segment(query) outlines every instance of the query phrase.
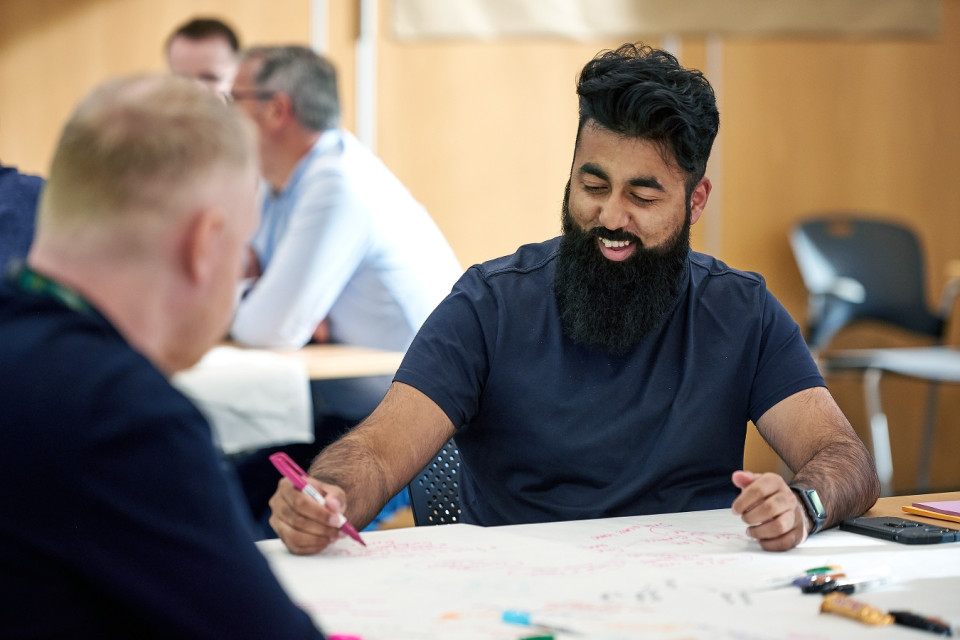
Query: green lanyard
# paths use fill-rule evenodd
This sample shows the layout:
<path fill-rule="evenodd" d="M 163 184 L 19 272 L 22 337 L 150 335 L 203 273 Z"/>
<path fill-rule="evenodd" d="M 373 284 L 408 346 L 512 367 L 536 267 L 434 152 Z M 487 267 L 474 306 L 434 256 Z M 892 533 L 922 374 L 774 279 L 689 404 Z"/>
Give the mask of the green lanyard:
<path fill-rule="evenodd" d="M 92 313 L 92 306 L 79 293 L 29 268 L 23 263 L 11 265 L 6 274 L 6 279 L 14 285 L 25 291 L 50 296 L 71 310 L 84 314 Z"/>

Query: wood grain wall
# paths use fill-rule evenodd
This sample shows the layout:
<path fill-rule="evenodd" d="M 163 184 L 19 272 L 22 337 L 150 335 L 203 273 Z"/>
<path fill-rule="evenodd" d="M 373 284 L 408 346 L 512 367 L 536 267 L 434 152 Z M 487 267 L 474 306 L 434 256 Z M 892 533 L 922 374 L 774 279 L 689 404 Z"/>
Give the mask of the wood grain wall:
<path fill-rule="evenodd" d="M 927 247 L 931 303 L 945 281 L 947 261 L 960 257 L 960 221 L 954 196 L 960 165 L 960 0 L 944 0 L 941 34 L 924 40 L 812 38 L 725 38 L 710 55 L 705 37 L 681 38 L 679 53 L 685 65 L 719 70 L 721 137 L 710 171 L 720 187 L 694 232 L 694 248 L 719 247 L 718 256 L 733 266 L 761 272 L 795 318 L 804 322 L 804 290 L 787 243 L 787 231 L 796 220 L 817 211 L 867 211 L 914 225 Z M 465 266 L 512 251 L 519 245 L 557 234 L 562 191 L 569 169 L 576 124 L 575 78 L 582 64 L 599 50 L 620 44 L 612 41 L 579 42 L 542 38 L 515 38 L 496 41 L 399 42 L 390 34 L 391 0 L 381 0 L 378 46 L 378 154 L 430 210 Z M 246 44 L 309 42 L 312 3 L 303 0 L 0 0 L 0 161 L 43 175 L 62 122 L 78 99 L 97 82 L 111 75 L 164 69 L 162 43 L 173 26 L 196 14 L 217 15 L 232 21 Z M 894 438 L 895 486 L 902 491 L 911 490 L 923 403 L 922 383 L 890 379 L 883 387 Z M 357 0 L 328 0 L 329 55 L 339 67 L 346 127 L 354 128 L 356 56 L 353 48 L 359 25 Z M 944 389 L 933 472 L 934 488 L 960 488 L 960 468 L 951 452 L 960 449 L 960 389 Z M 859 385 L 855 379 L 830 379 L 830 387 L 860 432 L 865 434 Z M 914 344 L 910 337 L 869 329 L 842 336 L 845 344 Z M 748 467 L 776 470 L 778 459 L 753 435 L 748 443 Z"/>

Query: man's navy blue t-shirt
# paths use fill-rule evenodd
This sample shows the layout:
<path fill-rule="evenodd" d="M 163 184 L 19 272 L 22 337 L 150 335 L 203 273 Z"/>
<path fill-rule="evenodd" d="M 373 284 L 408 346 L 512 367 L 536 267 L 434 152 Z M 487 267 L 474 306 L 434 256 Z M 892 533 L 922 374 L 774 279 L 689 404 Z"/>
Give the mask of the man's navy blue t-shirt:
<path fill-rule="evenodd" d="M 323 638 L 306 614 L 291 602 L 253 542 L 251 523 L 235 480 L 225 473 L 204 417 L 148 360 L 134 350 L 97 310 L 73 311 L 46 294 L 24 292 L 0 279 L 0 502 L 0 601 L 3 607 L 0 636 L 42 638 Z"/>
<path fill-rule="evenodd" d="M 758 275 L 732 269 L 714 258 L 690 252 L 679 296 L 663 322 L 626 355 L 616 356 L 574 343 L 563 331 L 553 288 L 559 238 L 542 243 L 523 246 L 515 254 L 470 268 L 423 326 L 409 350 L 394 380 L 413 386 L 437 403 L 457 427 L 456 439 L 461 455 L 461 504 L 464 522 L 493 525 L 659 513 L 729 507 L 738 492 L 730 480 L 732 472 L 742 467 L 746 425 L 795 392 L 824 384 L 796 324 Z"/>

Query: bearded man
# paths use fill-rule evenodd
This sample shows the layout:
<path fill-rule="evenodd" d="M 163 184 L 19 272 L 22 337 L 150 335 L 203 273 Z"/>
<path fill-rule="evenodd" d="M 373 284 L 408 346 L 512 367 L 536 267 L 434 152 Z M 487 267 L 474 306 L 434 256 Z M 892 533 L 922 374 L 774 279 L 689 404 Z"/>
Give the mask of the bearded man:
<path fill-rule="evenodd" d="M 765 550 L 788 550 L 822 528 L 862 513 L 875 502 L 880 488 L 870 456 L 826 388 L 797 326 L 757 274 L 739 271 L 689 248 L 689 227 L 700 219 L 712 188 L 704 170 L 720 123 L 713 90 L 700 72 L 683 68 L 670 53 L 628 44 L 597 56 L 584 67 L 578 82 L 580 117 L 571 171 L 563 206 L 563 235 L 469 269 L 418 332 L 383 402 L 363 424 L 324 451 L 310 468 L 315 485 L 328 495 L 327 506 L 360 526 L 415 475 L 452 435 L 461 453 L 460 501 L 464 523 L 494 525 L 635 515 L 733 507 Z M 271 524 L 292 552 L 319 552 L 337 537 L 337 515 L 305 498 L 284 480 L 273 497 Z M 776 474 L 742 470 L 746 428 L 750 420 L 795 474 L 789 483 Z"/>

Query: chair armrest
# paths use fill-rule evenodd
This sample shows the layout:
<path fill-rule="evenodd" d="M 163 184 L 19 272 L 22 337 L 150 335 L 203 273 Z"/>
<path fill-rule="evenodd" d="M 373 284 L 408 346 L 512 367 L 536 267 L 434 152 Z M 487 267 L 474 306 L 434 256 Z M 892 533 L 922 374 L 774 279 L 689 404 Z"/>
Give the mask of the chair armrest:
<path fill-rule="evenodd" d="M 856 304 L 862 304 L 866 299 L 866 291 L 864 287 L 858 280 L 847 277 L 836 277 L 831 282 L 829 288 L 824 293 L 832 295 L 844 301 Z"/>

